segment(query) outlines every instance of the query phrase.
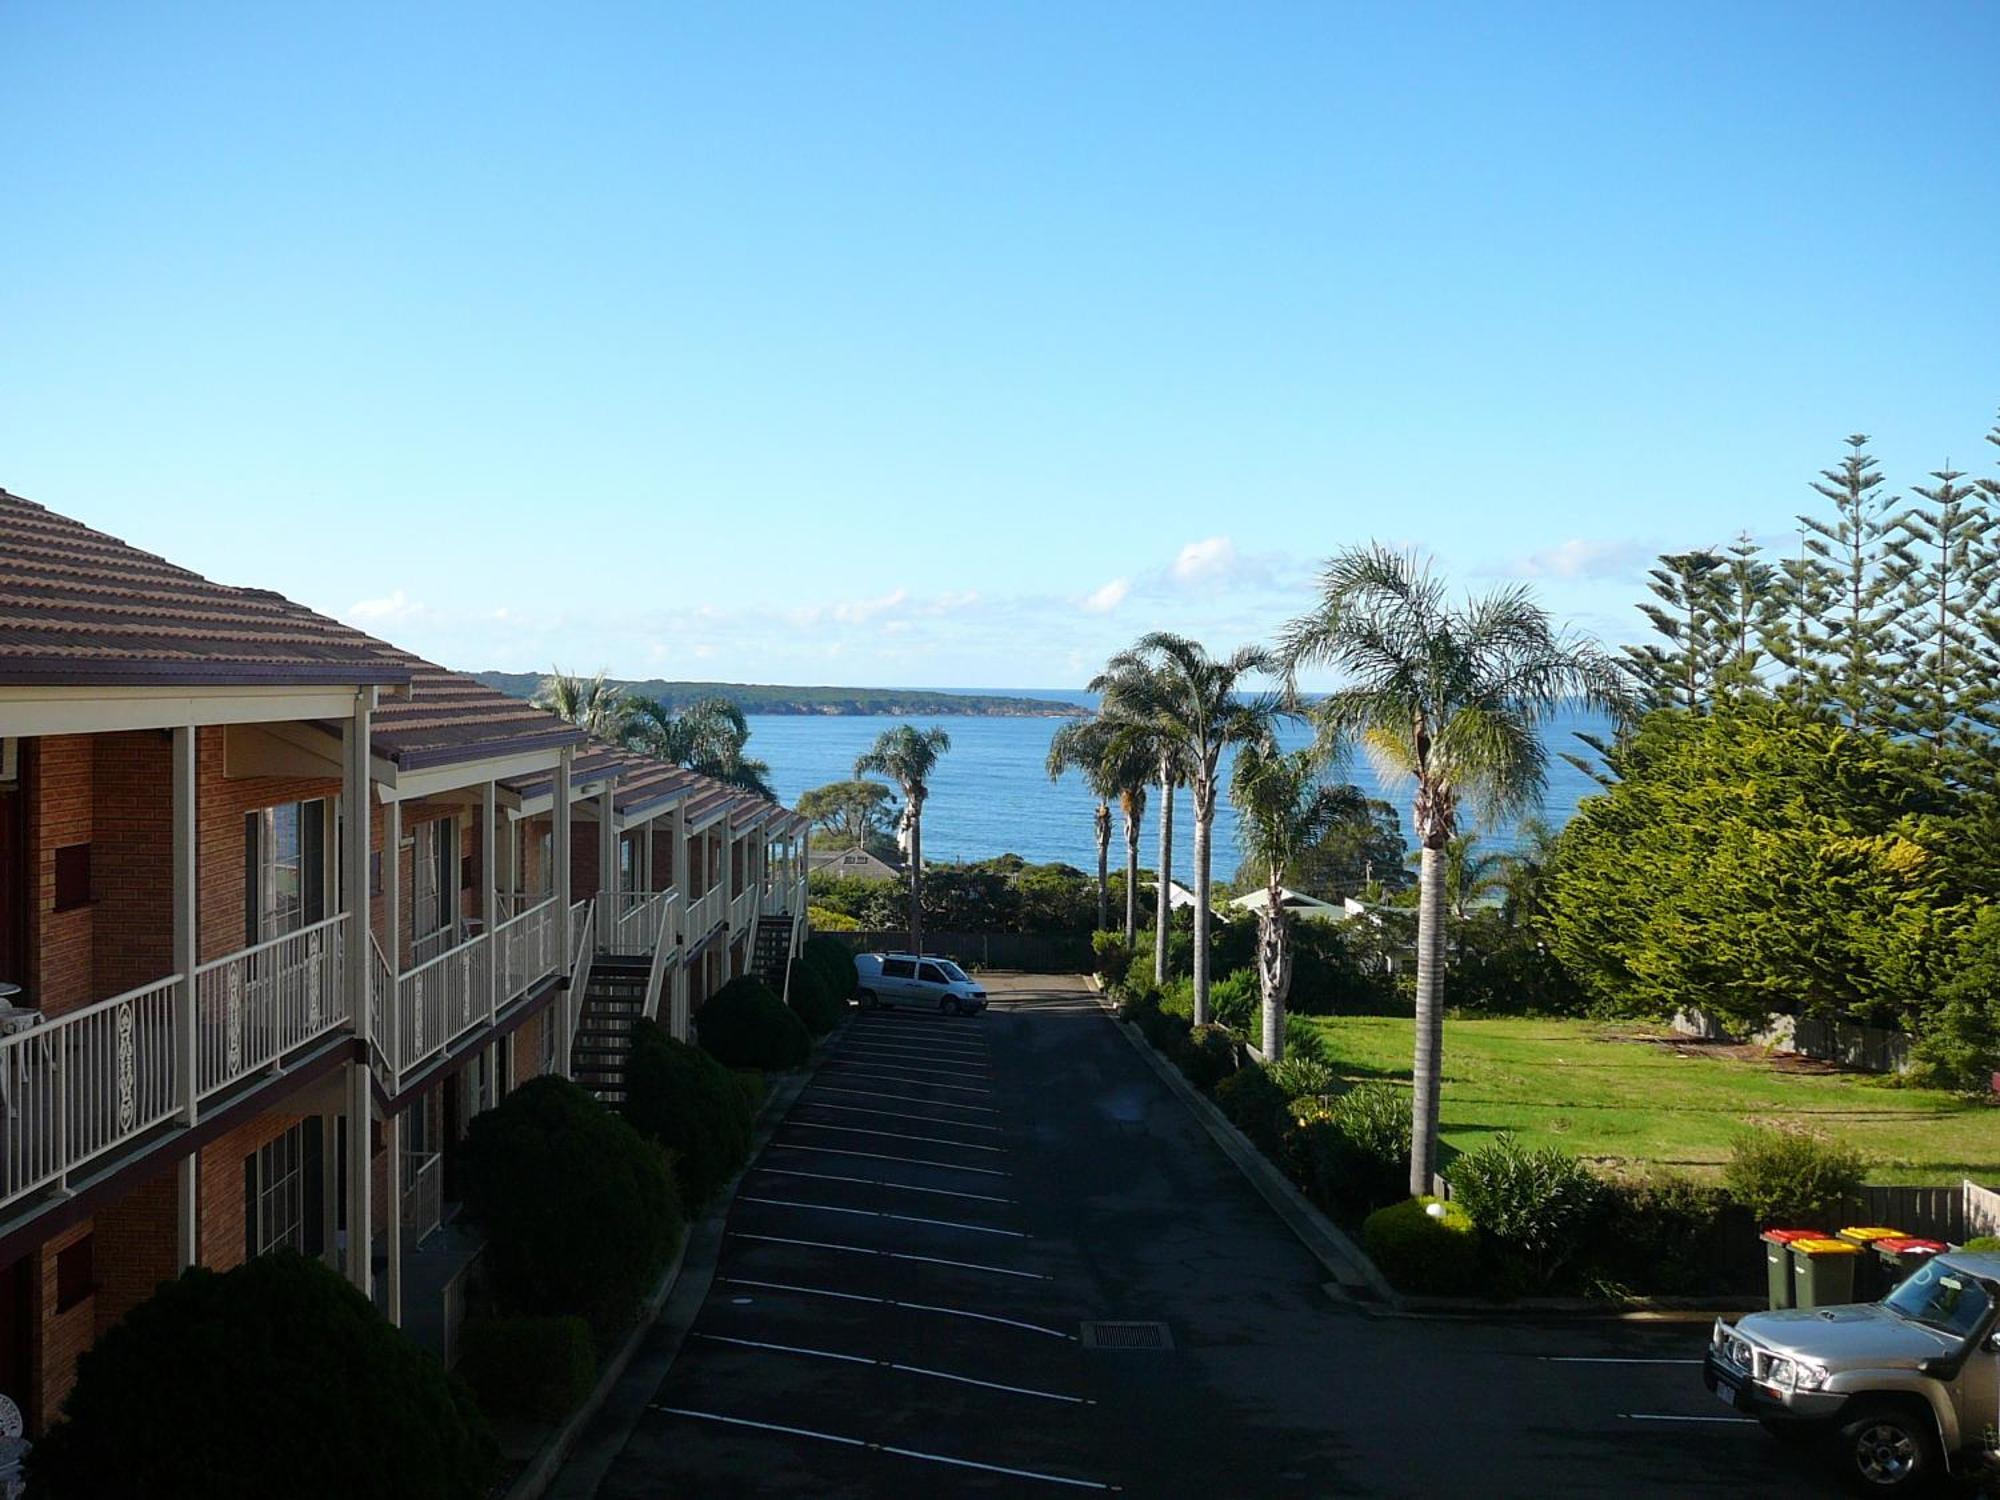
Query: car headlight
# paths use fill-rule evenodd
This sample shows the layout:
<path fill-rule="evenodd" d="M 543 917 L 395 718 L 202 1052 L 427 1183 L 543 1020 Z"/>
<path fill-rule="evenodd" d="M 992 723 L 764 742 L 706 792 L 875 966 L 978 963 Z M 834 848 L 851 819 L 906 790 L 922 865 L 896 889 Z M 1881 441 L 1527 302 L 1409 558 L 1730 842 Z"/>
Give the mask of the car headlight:
<path fill-rule="evenodd" d="M 1792 1383 L 1795 1389 L 1809 1391 L 1820 1390 L 1829 1379 L 1829 1371 L 1824 1367 L 1802 1361 L 1797 1361 L 1792 1363 Z"/>

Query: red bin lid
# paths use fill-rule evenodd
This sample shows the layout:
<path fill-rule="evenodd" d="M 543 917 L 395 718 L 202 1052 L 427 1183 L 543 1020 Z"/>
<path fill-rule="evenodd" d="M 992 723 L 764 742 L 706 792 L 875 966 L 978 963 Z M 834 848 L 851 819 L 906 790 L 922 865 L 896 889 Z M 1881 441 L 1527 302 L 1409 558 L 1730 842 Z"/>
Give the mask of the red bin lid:
<path fill-rule="evenodd" d="M 1762 1236 L 1765 1241 L 1782 1244 L 1789 1244 L 1799 1240 L 1829 1238 L 1823 1230 L 1803 1228 L 1773 1228 L 1763 1231 Z"/>
<path fill-rule="evenodd" d="M 1873 1246 L 1882 1251 L 1894 1254 L 1914 1253 L 1931 1254 L 1941 1253 L 1947 1248 L 1945 1244 L 1934 1240 L 1911 1237 L 1896 1237 L 1876 1240 Z"/>

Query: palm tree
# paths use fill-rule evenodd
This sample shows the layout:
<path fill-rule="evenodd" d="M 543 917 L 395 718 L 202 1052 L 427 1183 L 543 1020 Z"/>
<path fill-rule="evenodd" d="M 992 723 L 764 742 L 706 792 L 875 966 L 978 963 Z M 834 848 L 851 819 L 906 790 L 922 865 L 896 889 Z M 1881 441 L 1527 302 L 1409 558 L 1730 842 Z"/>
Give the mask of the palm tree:
<path fill-rule="evenodd" d="M 1323 838 L 1328 829 L 1366 805 L 1356 787 L 1325 785 L 1318 776 L 1325 757 L 1312 750 L 1283 754 L 1270 737 L 1250 742 L 1239 751 L 1232 773 L 1230 795 L 1239 812 L 1238 838 L 1248 856 L 1266 868 L 1266 903 L 1258 915 L 1257 965 L 1262 1001 L 1262 1047 L 1267 1063 L 1283 1058 L 1285 1022 L 1284 1007 L 1292 978 L 1290 916 L 1284 905 L 1284 880 L 1293 859 Z"/>
<path fill-rule="evenodd" d="M 744 754 L 750 734 L 742 709 L 731 700 L 714 697 L 698 700 L 677 711 L 656 699 L 640 699 L 632 702 L 626 714 L 621 738 L 626 747 L 686 768 L 775 801 L 769 764 Z"/>
<path fill-rule="evenodd" d="M 1096 800 L 1092 819 L 1097 851 L 1097 930 L 1108 927 L 1108 864 L 1111 829 L 1110 799 L 1117 794 L 1113 748 L 1117 735 L 1116 726 L 1100 717 L 1086 720 L 1072 720 L 1061 727 L 1052 738 L 1046 761 L 1046 770 L 1052 782 L 1058 781 L 1067 770 L 1078 770 Z"/>
<path fill-rule="evenodd" d="M 1511 856 L 1504 851 L 1479 849 L 1480 836 L 1473 832 L 1453 834 L 1445 847 L 1443 864 L 1445 901 L 1455 921 L 1465 921 L 1474 905 L 1487 895 L 1507 888 Z M 1412 867 L 1420 867 L 1422 856 L 1420 851 L 1408 858 Z"/>
<path fill-rule="evenodd" d="M 542 683 L 533 700 L 534 705 L 549 711 L 595 738 L 614 740 L 619 738 L 631 705 L 622 688 L 607 681 L 603 669 L 588 679 L 565 672 L 558 667 Z"/>
<path fill-rule="evenodd" d="M 1465 800 L 1480 804 L 1497 820 L 1536 804 L 1545 783 L 1547 754 L 1538 728 L 1562 707 L 1575 700 L 1623 712 L 1624 696 L 1619 671 L 1596 644 L 1557 630 L 1526 588 L 1509 587 L 1451 606 L 1443 583 L 1419 557 L 1374 545 L 1342 551 L 1323 565 L 1316 608 L 1286 626 L 1278 656 L 1291 682 L 1302 668 L 1331 668 L 1344 682 L 1310 710 L 1323 746 L 1360 743 L 1382 769 L 1414 782 L 1413 813 L 1421 851 L 1411 1177 L 1412 1195 L 1430 1192 L 1435 1171 L 1442 1042 L 1444 860 Z"/>
<path fill-rule="evenodd" d="M 1153 721 L 1120 712 L 1118 705 L 1136 702 L 1149 690 L 1150 669 L 1143 663 L 1129 658 L 1129 653 L 1115 658 L 1086 687 L 1101 698 L 1100 714 L 1112 715 L 1130 752 L 1148 767 L 1146 774 L 1157 777 L 1160 795 L 1154 965 L 1154 985 L 1164 987 L 1168 981 L 1174 800 L 1174 791 L 1186 781 L 1185 753 L 1179 742 L 1164 734 Z M 1130 803 L 1126 826 L 1128 852 L 1127 947 L 1136 946 L 1136 851 L 1139 815 L 1144 811 L 1145 795 L 1142 789 L 1121 796 L 1121 803 Z"/>
<path fill-rule="evenodd" d="M 881 732 L 871 750 L 856 759 L 853 775 L 858 779 L 873 773 L 885 776 L 899 787 L 905 800 L 904 821 L 909 832 L 910 918 L 912 952 L 923 953 L 921 898 L 922 865 L 921 818 L 930 778 L 941 755 L 950 749 L 949 735 L 940 726 L 921 731 L 905 723 Z"/>
<path fill-rule="evenodd" d="M 1161 742 L 1178 746 L 1193 799 L 1195 887 L 1193 975 L 1193 1020 L 1198 1026 L 1209 1021 L 1209 950 L 1212 828 L 1218 798 L 1220 756 L 1227 745 L 1247 743 L 1268 734 L 1275 705 L 1269 698 L 1245 700 L 1239 696 L 1239 683 L 1248 675 L 1273 670 L 1273 657 L 1261 647 L 1242 647 L 1226 658 L 1213 658 L 1200 643 L 1169 632 L 1151 632 L 1111 661 L 1105 675 L 1105 712 L 1112 717 L 1153 728 Z"/>
<path fill-rule="evenodd" d="M 1545 905 L 1551 872 L 1558 853 L 1559 833 L 1539 816 L 1523 819 L 1519 829 L 1519 847 L 1507 857 L 1499 882 L 1503 895 L 1502 916 L 1510 928 L 1529 928 L 1536 924 Z"/>

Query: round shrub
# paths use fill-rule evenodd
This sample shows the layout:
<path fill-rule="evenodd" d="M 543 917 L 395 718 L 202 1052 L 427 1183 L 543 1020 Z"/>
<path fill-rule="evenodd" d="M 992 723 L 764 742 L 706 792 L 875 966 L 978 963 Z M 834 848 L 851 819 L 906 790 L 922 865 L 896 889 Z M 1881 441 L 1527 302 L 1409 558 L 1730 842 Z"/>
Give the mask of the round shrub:
<path fill-rule="evenodd" d="M 552 1075 L 534 1079 L 473 1120 L 460 1164 L 467 1208 L 489 1237 L 484 1258 L 495 1299 L 505 1313 L 584 1317 L 600 1339 L 607 1339 L 628 1323 L 683 1230 L 681 1210 L 663 1150 L 571 1081 Z"/>
<path fill-rule="evenodd" d="M 1510 1135 L 1501 1135 L 1453 1163 L 1449 1175 L 1455 1200 L 1479 1228 L 1512 1280 L 1535 1289 L 1546 1288 L 1580 1251 L 1603 1196 L 1604 1184 L 1585 1164 L 1556 1147 L 1527 1148 Z"/>
<path fill-rule="evenodd" d="M 1252 1061 L 1220 1081 L 1214 1092 L 1215 1102 L 1229 1120 L 1267 1156 L 1277 1151 L 1282 1130 L 1287 1121 L 1287 1097 L 1263 1066 Z"/>
<path fill-rule="evenodd" d="M 727 1066 L 782 1070 L 799 1067 L 811 1053 L 812 1040 L 805 1026 L 764 982 L 754 976 L 743 975 L 729 981 L 702 1006 L 695 1018 L 700 1046 Z"/>
<path fill-rule="evenodd" d="M 1261 990 L 1255 974 L 1251 969 L 1241 969 L 1213 981 L 1210 987 L 1210 1011 L 1214 1022 L 1239 1030 L 1248 1030 L 1254 1018 L 1258 1016 L 1261 1002 Z"/>
<path fill-rule="evenodd" d="M 842 1002 L 852 999 L 857 987 L 857 973 L 853 955 L 849 948 L 837 940 L 820 935 L 808 937 L 800 955 L 818 970 L 830 994 Z"/>
<path fill-rule="evenodd" d="M 1109 986 L 1124 984 L 1132 965 L 1132 950 L 1125 945 L 1122 931 L 1100 931 L 1092 934 L 1093 971 Z"/>
<path fill-rule="evenodd" d="M 1236 1039 L 1227 1028 L 1217 1025 L 1193 1027 L 1179 1050 L 1177 1061 L 1187 1079 L 1204 1092 L 1211 1091 L 1224 1078 L 1236 1071 L 1238 1060 Z"/>
<path fill-rule="evenodd" d="M 596 1354 L 589 1325 L 579 1318 L 511 1318 L 477 1317 L 466 1322 L 459 1337 L 459 1374 L 473 1390 L 483 1411 L 493 1417 L 555 1424 L 562 1420 L 588 1397 L 596 1378 Z"/>
<path fill-rule="evenodd" d="M 1865 1159 L 1853 1148 L 1801 1129 L 1783 1127 L 1748 1131 L 1734 1141 L 1731 1156 L 1724 1169 L 1724 1182 L 1731 1195 L 1751 1212 L 1760 1228 L 1823 1224 L 1842 1217 L 1851 1201 L 1857 1197 L 1865 1172 Z"/>
<path fill-rule="evenodd" d="M 1455 1204 L 1428 1197 L 1407 1200 L 1372 1212 L 1363 1223 L 1363 1243 L 1367 1254 L 1391 1285 L 1404 1292 L 1434 1295 L 1472 1295 L 1478 1288 L 1479 1232 L 1468 1215 Z"/>
<path fill-rule="evenodd" d="M 1368 1082 L 1336 1097 L 1311 1096 L 1294 1101 L 1294 1115 L 1304 1123 L 1323 1122 L 1326 1128 L 1308 1138 L 1307 1189 L 1320 1203 L 1350 1222 L 1379 1207 L 1396 1203 L 1407 1197 L 1411 1138 L 1409 1095 L 1382 1083 Z"/>
<path fill-rule="evenodd" d="M 1293 1055 L 1288 1052 L 1287 1057 L 1269 1067 L 1269 1078 L 1286 1099 L 1333 1094 L 1337 1088 L 1338 1080 L 1331 1066 L 1314 1057 Z"/>
<path fill-rule="evenodd" d="M 846 1008 L 846 999 L 834 996 L 820 968 L 803 959 L 793 959 L 788 967 L 787 1003 L 812 1036 L 819 1037 L 828 1034 L 843 1018 Z"/>
<path fill-rule="evenodd" d="M 319 1261 L 281 1250 L 222 1273 L 196 1267 L 160 1287 L 84 1353 L 61 1420 L 34 1446 L 27 1467 L 33 1494 L 54 1500 L 105 1495 L 260 1500 L 270 1497 L 480 1497 L 494 1475 L 498 1453 L 469 1393 L 430 1355 L 393 1328 L 359 1292 Z"/>
<path fill-rule="evenodd" d="M 808 907 L 808 921 L 813 928 L 823 932 L 846 931 L 860 931 L 862 924 L 854 917 L 831 908 L 813 905 Z"/>
<path fill-rule="evenodd" d="M 639 1133 L 668 1149 L 682 1206 L 690 1211 L 705 1205 L 748 1156 L 754 1113 L 734 1075 L 706 1051 L 671 1038 L 658 1024 L 643 1018 L 634 1024 L 626 1077 L 626 1098 L 620 1112 Z"/>
<path fill-rule="evenodd" d="M 1117 1019 L 1138 1025 L 1142 1033 L 1151 1038 L 1149 1026 L 1156 1023 L 1160 1014 L 1158 992 L 1150 987 L 1134 988 L 1127 986 L 1117 1009 Z"/>

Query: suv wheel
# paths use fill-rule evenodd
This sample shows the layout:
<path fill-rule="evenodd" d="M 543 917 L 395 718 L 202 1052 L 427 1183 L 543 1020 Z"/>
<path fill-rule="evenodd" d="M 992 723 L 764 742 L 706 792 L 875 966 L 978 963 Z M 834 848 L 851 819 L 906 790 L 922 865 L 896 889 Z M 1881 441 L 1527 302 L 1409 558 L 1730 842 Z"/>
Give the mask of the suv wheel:
<path fill-rule="evenodd" d="M 957 1017 L 961 1012 L 961 1006 L 957 996 L 947 995 L 940 1001 L 940 1008 L 943 1014 Z"/>
<path fill-rule="evenodd" d="M 1868 1495 L 1907 1495 L 1922 1492 L 1940 1469 L 1939 1447 L 1934 1419 L 1912 1406 L 1886 1403 L 1866 1406 L 1840 1428 L 1838 1454 L 1850 1486 Z"/>
<path fill-rule="evenodd" d="M 860 1009 L 875 1009 L 879 1003 L 875 993 L 871 990 L 863 988 L 857 991 L 856 1000 Z"/>

